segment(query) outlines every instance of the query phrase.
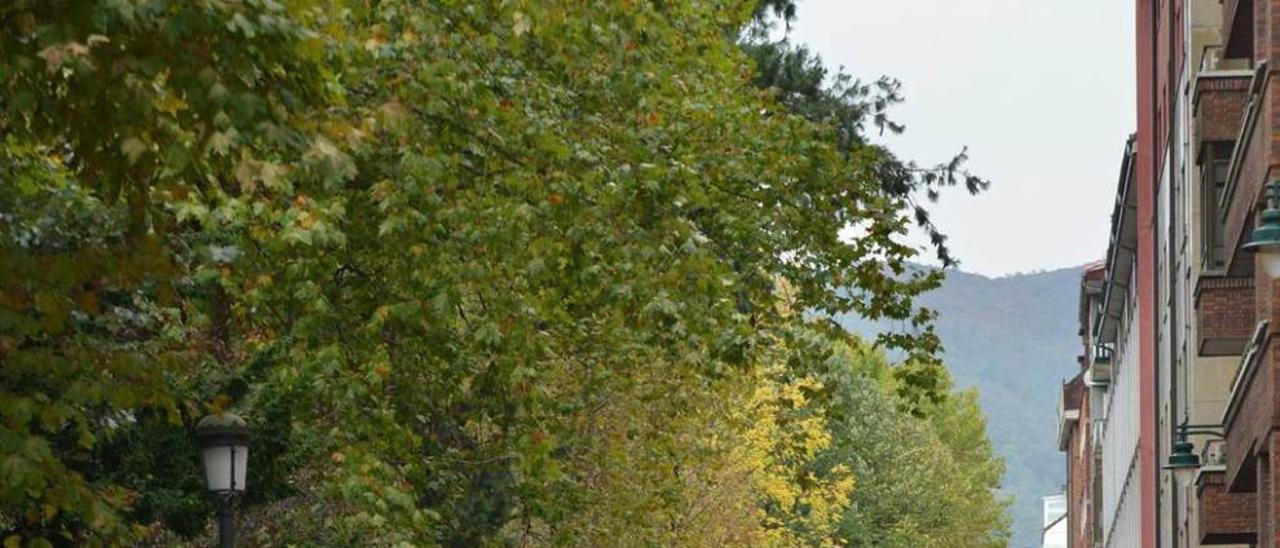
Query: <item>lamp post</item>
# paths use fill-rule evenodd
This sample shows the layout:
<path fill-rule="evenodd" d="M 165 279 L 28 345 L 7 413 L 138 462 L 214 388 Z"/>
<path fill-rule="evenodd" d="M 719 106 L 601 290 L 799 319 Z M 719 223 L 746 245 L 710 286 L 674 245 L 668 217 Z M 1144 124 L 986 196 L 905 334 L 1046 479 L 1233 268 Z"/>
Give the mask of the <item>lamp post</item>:
<path fill-rule="evenodd" d="M 1258 224 L 1253 231 L 1249 242 L 1242 246 L 1244 250 L 1256 252 L 1256 256 L 1266 274 L 1273 279 L 1280 278 L 1280 180 L 1275 180 L 1268 184 L 1268 192 L 1269 197 L 1267 208 L 1261 212 Z"/>
<path fill-rule="evenodd" d="M 1192 469 L 1199 468 L 1201 464 L 1199 456 L 1194 453 L 1194 445 L 1188 440 L 1186 431 L 1180 431 L 1178 434 L 1178 441 L 1174 442 L 1167 463 L 1163 468 L 1176 471 L 1186 469 Z"/>
<path fill-rule="evenodd" d="M 1175 427 L 1178 438 L 1172 445 L 1170 454 L 1166 464 L 1161 468 L 1177 472 L 1181 470 L 1192 470 L 1200 468 L 1201 464 L 1199 456 L 1194 451 L 1194 445 L 1186 438 L 1191 434 L 1210 436 L 1222 439 L 1224 435 L 1219 431 L 1221 427 L 1217 425 L 1191 425 L 1184 423 Z"/>
<path fill-rule="evenodd" d="M 206 416 L 199 421 L 196 427 L 196 435 L 202 454 L 208 489 L 216 498 L 218 503 L 219 545 L 223 548 L 233 548 L 235 540 L 234 515 L 234 498 L 245 490 L 248 452 L 249 430 L 246 421 L 233 413 L 225 412 Z"/>

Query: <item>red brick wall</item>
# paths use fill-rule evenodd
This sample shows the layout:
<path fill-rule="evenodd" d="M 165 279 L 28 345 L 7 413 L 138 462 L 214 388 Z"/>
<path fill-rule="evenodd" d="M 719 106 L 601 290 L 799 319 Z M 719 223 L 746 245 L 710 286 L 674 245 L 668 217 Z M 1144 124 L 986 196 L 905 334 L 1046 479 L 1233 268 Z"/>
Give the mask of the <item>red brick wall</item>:
<path fill-rule="evenodd" d="M 1237 139 L 1243 117 L 1250 78 L 1246 76 L 1240 77 L 1200 77 L 1195 84 L 1197 92 L 1195 110 L 1197 136 L 1201 144 L 1213 141 L 1233 141 Z"/>
<path fill-rule="evenodd" d="M 1084 394 L 1080 406 L 1080 417 L 1069 444 L 1067 457 L 1069 461 L 1068 496 L 1069 538 L 1071 548 L 1088 548 L 1090 544 L 1091 518 L 1086 501 L 1091 496 L 1092 453 L 1089 449 L 1090 441 L 1089 415 L 1090 411 L 1088 395 Z"/>
<path fill-rule="evenodd" d="M 1246 277 L 1227 278 L 1202 276 L 1197 282 L 1196 303 L 1200 356 L 1240 355 L 1255 326 L 1255 302 L 1254 279 Z"/>
<path fill-rule="evenodd" d="M 1254 371 L 1243 379 L 1243 394 L 1234 396 L 1241 400 L 1230 412 L 1226 426 L 1227 481 L 1234 491 L 1249 490 L 1253 482 L 1255 467 L 1255 451 L 1266 437 L 1272 425 L 1273 393 L 1272 386 L 1273 368 L 1267 365 L 1277 354 L 1274 341 L 1258 362 Z"/>
<path fill-rule="evenodd" d="M 1197 479 L 1197 489 L 1199 505 L 1198 513 L 1200 540 L 1201 544 L 1244 544 L 1253 543 L 1255 536 L 1255 523 L 1257 516 L 1255 493 L 1229 493 L 1226 488 L 1224 471 L 1201 472 Z"/>

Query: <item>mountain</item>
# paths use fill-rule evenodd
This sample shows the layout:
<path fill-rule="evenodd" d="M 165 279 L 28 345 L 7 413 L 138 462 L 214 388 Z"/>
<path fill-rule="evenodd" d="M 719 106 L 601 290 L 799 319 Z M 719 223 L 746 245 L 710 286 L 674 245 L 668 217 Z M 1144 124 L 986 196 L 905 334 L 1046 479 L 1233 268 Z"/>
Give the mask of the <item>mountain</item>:
<path fill-rule="evenodd" d="M 1007 468 L 1003 487 L 1012 498 L 1013 536 L 1010 546 L 1016 548 L 1040 547 L 1041 497 L 1062 491 L 1066 461 L 1057 448 L 1055 434 L 1056 409 L 1062 382 L 1077 373 L 1076 356 L 1080 353 L 1077 314 L 1081 266 L 1050 271 L 1011 275 L 997 278 L 950 270 L 942 287 L 919 298 L 918 303 L 940 312 L 937 328 L 945 349 L 943 357 L 959 388 L 977 387 L 988 422 L 988 432 L 997 451 L 1006 459 Z M 847 328 L 868 336 L 901 326 L 875 323 L 848 317 L 840 320 Z"/>

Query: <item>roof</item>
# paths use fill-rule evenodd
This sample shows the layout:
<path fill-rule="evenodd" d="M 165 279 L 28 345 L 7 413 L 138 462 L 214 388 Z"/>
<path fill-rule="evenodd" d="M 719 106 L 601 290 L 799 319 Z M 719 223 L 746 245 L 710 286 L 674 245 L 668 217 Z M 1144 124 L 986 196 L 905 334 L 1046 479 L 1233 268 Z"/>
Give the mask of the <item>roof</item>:
<path fill-rule="evenodd" d="M 1119 176 L 1117 193 L 1111 221 L 1111 231 L 1106 260 L 1106 271 L 1103 279 L 1102 304 L 1094 338 L 1099 343 L 1115 343 L 1118 326 L 1127 297 L 1129 280 L 1134 264 L 1136 245 L 1136 198 L 1134 190 L 1134 136 L 1130 135 L 1126 143 Z"/>

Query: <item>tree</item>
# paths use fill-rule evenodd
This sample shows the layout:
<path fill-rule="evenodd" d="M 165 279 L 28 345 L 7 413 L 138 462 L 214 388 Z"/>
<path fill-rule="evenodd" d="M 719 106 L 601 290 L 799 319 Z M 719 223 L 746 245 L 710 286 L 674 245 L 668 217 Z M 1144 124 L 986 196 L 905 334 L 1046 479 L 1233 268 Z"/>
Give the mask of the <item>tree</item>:
<path fill-rule="evenodd" d="M 910 405 L 889 362 L 880 351 L 854 337 L 834 344 L 827 337 L 801 330 L 792 346 L 809 349 L 793 374 L 821 379 L 823 389 L 811 395 L 810 405 L 824 412 L 831 442 L 816 461 L 826 469 L 842 467 L 851 471 L 856 482 L 838 528 L 831 535 L 853 546 L 915 547 L 920 546 L 1006 546 L 1010 528 L 1005 512 L 1008 502 L 997 498 L 1004 463 L 993 454 L 981 410 L 972 391 L 953 392 L 945 370 L 940 374 L 947 385 L 935 401 L 923 407 Z"/>
<path fill-rule="evenodd" d="M 8 543 L 131 543 L 160 529 L 192 535 L 199 485 L 176 469 L 160 483 L 137 472 L 164 451 L 189 451 L 182 434 L 201 413 L 234 406 L 264 431 L 256 504 L 298 495 L 312 498 L 283 511 L 322 531 L 261 530 L 260 542 L 476 545 L 512 543 L 585 545 L 623 530 L 657 542 L 834 542 L 858 469 L 821 459 L 838 441 L 829 410 L 806 403 L 829 382 L 793 369 L 816 342 L 791 347 L 808 312 L 929 321 L 912 303 L 938 276 L 905 268 L 916 251 L 903 242 L 911 206 L 881 181 L 882 152 L 843 145 L 835 125 L 788 113 L 777 94 L 757 92 L 752 62 L 723 30 L 748 24 L 755 6 L 749 2 L 599 3 L 586 11 L 569 2 L 113 0 L 74 10 L 60 2 L 16 2 L 0 8 L 0 127 L 5 177 L 22 182 L 0 189 L 0 295 L 0 468 L 0 527 Z M 937 347 L 927 331 L 888 340 L 925 360 Z M 325 488 L 296 495 L 289 482 L 299 475 Z M 689 508 L 732 520 L 686 519 Z"/>
<path fill-rule="evenodd" d="M 913 161 L 904 161 L 885 147 L 873 143 L 867 134 L 868 123 L 879 133 L 902 133 L 906 127 L 891 120 L 888 112 L 891 107 L 902 102 L 901 85 L 897 80 L 884 76 L 870 82 L 855 79 L 842 70 L 831 71 L 821 60 L 804 46 L 791 44 L 784 33 L 781 39 L 771 37 L 776 23 L 782 23 L 788 30 L 798 14 L 796 0 L 758 0 L 751 22 L 739 37 L 742 48 L 756 63 L 755 83 L 759 88 L 771 90 L 790 112 L 835 129 L 837 145 L 850 153 L 858 152 L 869 155 L 877 180 L 888 194 L 904 201 L 909 205 L 916 224 L 928 236 L 942 267 L 953 267 L 958 264 L 946 245 L 946 236 L 932 221 L 927 207 L 917 199 L 923 194 L 929 203 L 939 200 L 942 189 L 961 185 L 972 195 L 988 189 L 990 182 L 968 171 L 965 166 L 968 159 L 967 148 L 945 162 L 924 168 Z"/>
<path fill-rule="evenodd" d="M 923 407 L 909 406 L 893 367 L 881 351 L 854 336 L 835 341 L 816 324 L 794 327 L 778 334 L 774 347 L 776 359 L 759 369 L 758 377 L 747 382 L 755 394 L 731 404 L 742 411 L 742 433 L 731 437 L 740 441 L 730 463 L 753 470 L 756 486 L 743 495 L 724 485 L 713 487 L 709 498 L 753 497 L 764 511 L 758 545 L 922 546 L 1005 546 L 1009 539 L 1008 501 L 997 497 L 1004 465 L 993 453 L 973 391 L 953 391 L 945 370 L 941 376 L 947 384 L 938 400 Z M 684 545 L 716 545 L 716 540 Z"/>
<path fill-rule="evenodd" d="M 287 216 L 292 208 L 263 200 L 261 159 L 292 165 L 299 184 L 333 177 L 322 161 L 326 142 L 317 128 L 327 119 L 318 108 L 329 100 L 323 42 L 308 28 L 319 11 L 285 8 L 273 2 L 102 2 L 92 6 L 19 1 L 0 6 L 0 117 L 3 220 L 0 224 L 0 364 L 0 525 L 7 542 L 72 543 L 127 542 L 142 531 L 121 513 L 140 508 L 137 489 L 107 467 L 121 456 L 102 453 L 133 430 L 188 423 L 199 410 L 203 383 L 215 383 L 245 355 L 230 337 L 226 272 L 241 248 L 218 225 L 234 218 L 200 224 L 191 216 L 221 196 L 233 195 L 266 218 Z"/>

